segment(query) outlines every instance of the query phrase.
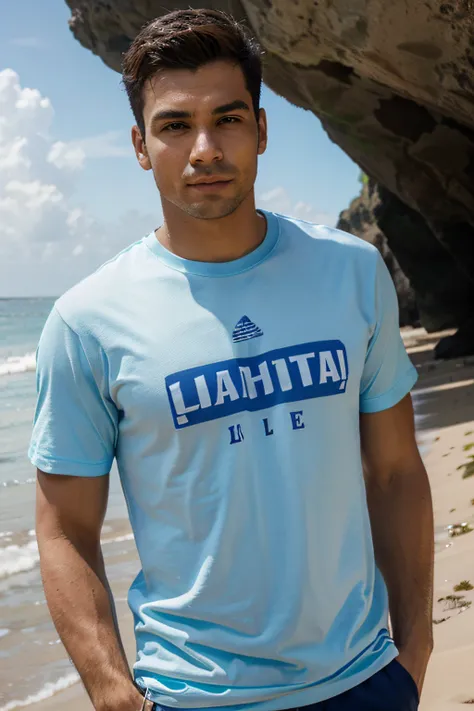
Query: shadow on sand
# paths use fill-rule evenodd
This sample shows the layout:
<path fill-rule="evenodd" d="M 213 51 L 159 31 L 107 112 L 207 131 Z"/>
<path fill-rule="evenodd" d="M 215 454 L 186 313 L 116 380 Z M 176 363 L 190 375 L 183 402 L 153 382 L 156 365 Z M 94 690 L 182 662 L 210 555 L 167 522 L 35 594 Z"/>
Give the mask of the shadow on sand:
<path fill-rule="evenodd" d="M 436 343 L 435 339 L 428 337 L 423 340 L 424 350 L 408 347 L 408 353 L 419 374 L 419 379 L 413 392 L 413 396 L 417 418 L 417 428 L 419 432 L 462 424 L 474 420 L 474 357 L 449 361 L 434 361 L 433 356 L 433 347 Z"/>

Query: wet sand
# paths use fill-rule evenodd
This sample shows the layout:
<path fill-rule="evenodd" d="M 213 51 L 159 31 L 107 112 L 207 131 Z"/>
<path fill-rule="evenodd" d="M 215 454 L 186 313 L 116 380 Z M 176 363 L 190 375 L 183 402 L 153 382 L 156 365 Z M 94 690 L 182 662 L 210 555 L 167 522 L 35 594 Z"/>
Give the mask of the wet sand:
<path fill-rule="evenodd" d="M 454 587 L 463 581 L 470 581 L 474 587 L 474 531 L 453 537 L 447 527 L 467 523 L 474 527 L 474 477 L 463 478 L 465 463 L 474 461 L 474 448 L 467 448 L 474 440 L 474 357 L 450 362 L 434 362 L 432 350 L 438 339 L 436 334 L 427 335 L 422 329 L 402 331 L 410 356 L 421 374 L 416 389 L 418 429 L 421 444 L 426 437 L 432 444 L 425 460 L 432 487 L 437 535 L 435 578 L 435 649 L 429 669 L 420 707 L 421 711 L 459 711 L 468 700 L 474 700 L 474 675 L 472 669 L 474 655 L 474 606 L 465 606 L 465 602 L 474 602 L 474 589 L 454 593 Z M 66 704 L 68 711 L 86 711 L 92 707 L 81 685 L 75 684 L 67 689 L 31 706 L 34 711 L 62 711 Z M 128 658 L 132 664 L 135 652 L 131 615 L 124 600 L 124 582 L 112 581 L 112 589 L 119 593 L 118 616 Z M 453 594 L 465 596 L 459 600 L 437 600 Z M 462 528 L 450 530 L 461 532 Z"/>

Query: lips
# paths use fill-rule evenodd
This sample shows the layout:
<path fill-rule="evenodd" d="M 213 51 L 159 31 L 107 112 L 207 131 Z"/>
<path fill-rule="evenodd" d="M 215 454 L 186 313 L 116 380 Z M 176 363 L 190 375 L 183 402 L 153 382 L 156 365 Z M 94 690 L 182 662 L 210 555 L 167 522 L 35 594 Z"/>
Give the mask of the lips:
<path fill-rule="evenodd" d="M 195 183 L 188 183 L 188 187 L 196 192 L 203 194 L 214 194 L 224 190 L 232 183 L 232 179 L 214 179 L 216 178 L 203 181 L 199 181 Z"/>
<path fill-rule="evenodd" d="M 188 186 L 193 187 L 203 187 L 215 185 L 221 185 L 226 184 L 231 182 L 231 179 L 219 178 L 211 178 L 208 179 L 197 181 L 193 183 L 188 183 Z"/>

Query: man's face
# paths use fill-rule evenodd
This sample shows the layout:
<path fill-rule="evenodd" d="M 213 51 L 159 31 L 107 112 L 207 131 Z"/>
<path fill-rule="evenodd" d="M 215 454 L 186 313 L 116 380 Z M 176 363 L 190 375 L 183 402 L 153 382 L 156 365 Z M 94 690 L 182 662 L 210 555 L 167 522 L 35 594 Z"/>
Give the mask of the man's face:
<path fill-rule="evenodd" d="M 217 61 L 201 67 L 195 71 L 180 69 L 162 71 L 145 84 L 144 95 L 145 143 L 134 126 L 132 137 L 140 165 L 147 170 L 153 170 L 155 181 L 164 203 L 170 203 L 191 216 L 200 219 L 218 219 L 233 213 L 253 189 L 257 171 L 257 156 L 265 151 L 267 134 L 265 113 L 261 109 L 258 121 L 253 110 L 251 96 L 246 88 L 244 76 L 239 66 L 226 61 Z"/>

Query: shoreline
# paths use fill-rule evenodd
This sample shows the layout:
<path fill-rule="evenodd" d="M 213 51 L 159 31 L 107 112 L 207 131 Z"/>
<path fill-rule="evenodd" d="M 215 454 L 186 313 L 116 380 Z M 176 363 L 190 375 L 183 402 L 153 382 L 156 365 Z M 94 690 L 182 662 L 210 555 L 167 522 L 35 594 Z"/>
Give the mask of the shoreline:
<path fill-rule="evenodd" d="M 463 478 L 465 467 L 474 451 L 474 357 L 448 361 L 434 361 L 432 351 L 441 334 L 428 334 L 422 329 L 402 329 L 402 334 L 409 354 L 420 376 L 414 390 L 416 402 L 417 430 L 421 447 L 429 440 L 429 450 L 423 457 L 429 474 L 434 504 L 436 535 L 434 628 L 435 648 L 428 670 L 419 711 L 452 711 L 474 698 L 474 680 L 471 670 L 474 652 L 474 590 L 454 591 L 454 587 L 467 580 L 474 586 L 474 532 L 451 537 L 447 527 L 467 523 L 474 529 L 474 476 Z M 81 683 L 74 683 L 67 688 L 34 703 L 32 694 L 27 704 L 19 688 L 16 696 L 19 703 L 10 702 L 0 708 L 4 711 L 31 707 L 33 711 L 59 711 L 66 703 L 70 711 L 88 711 L 92 706 Z M 122 596 L 117 603 L 117 616 L 128 660 L 131 665 L 135 658 L 135 646 L 132 617 L 123 595 L 124 581 L 119 585 Z M 438 600 L 454 594 L 462 597 L 458 600 Z M 114 596 L 119 588 L 111 581 Z M 473 442 L 473 449 L 464 449 Z M 70 674 L 75 671 L 71 665 Z"/>

